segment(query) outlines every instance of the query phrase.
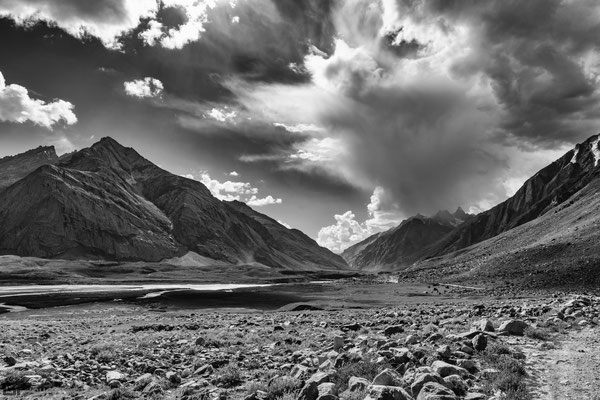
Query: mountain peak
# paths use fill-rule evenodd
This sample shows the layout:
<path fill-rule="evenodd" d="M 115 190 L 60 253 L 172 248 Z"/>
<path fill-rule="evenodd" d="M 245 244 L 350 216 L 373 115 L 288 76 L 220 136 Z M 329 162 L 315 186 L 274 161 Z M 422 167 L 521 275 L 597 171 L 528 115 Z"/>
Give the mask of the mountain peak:
<path fill-rule="evenodd" d="M 0 190 L 11 185 L 13 183 L 24 177 L 36 169 L 41 166 L 58 162 L 58 158 L 54 146 L 41 146 L 16 155 L 0 158 Z"/>
<path fill-rule="evenodd" d="M 102 138 L 91 146 L 92 148 L 99 147 L 109 148 L 124 149 L 128 149 L 110 136 L 107 136 Z"/>
<path fill-rule="evenodd" d="M 454 217 L 459 219 L 464 220 L 468 217 L 468 214 L 464 211 L 462 207 L 459 206 L 453 215 Z"/>

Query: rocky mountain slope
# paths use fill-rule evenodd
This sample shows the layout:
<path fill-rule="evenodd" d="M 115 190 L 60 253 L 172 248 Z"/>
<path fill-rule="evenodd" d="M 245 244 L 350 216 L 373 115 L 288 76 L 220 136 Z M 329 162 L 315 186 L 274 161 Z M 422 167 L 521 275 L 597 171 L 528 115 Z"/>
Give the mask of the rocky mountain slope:
<path fill-rule="evenodd" d="M 600 136 L 596 135 L 583 142 L 554 162 L 541 170 L 525 182 L 521 188 L 510 198 L 489 210 L 479 214 L 447 236 L 428 251 L 430 256 L 436 256 L 453 252 L 490 238 L 535 219 L 564 202 L 599 176 L 600 147 L 599 149 Z"/>
<path fill-rule="evenodd" d="M 241 212 L 239 207 L 216 199 L 205 186 L 199 182 L 172 174 L 158 167 L 142 157 L 133 149 L 123 147 L 111 138 L 105 138 L 89 148 L 65 156 L 53 165 L 44 165 L 0 192 L 0 253 L 51 258 L 101 258 L 106 259 L 156 261 L 182 255 L 189 251 L 217 260 L 233 263 L 260 263 L 268 266 L 295 269 L 344 269 L 346 265 L 342 259 L 296 232 L 285 234 L 273 234 L 287 229 L 259 213 Z"/>
<path fill-rule="evenodd" d="M 42 165 L 53 164 L 58 162 L 58 157 L 53 146 L 41 146 L 18 155 L 5 157 L 0 159 L 0 191 L 21 179 Z"/>
<path fill-rule="evenodd" d="M 547 263 L 564 272 L 580 261 L 584 263 L 576 268 L 584 268 L 599 261 L 592 255 L 599 252 L 596 244 L 599 235 L 592 229 L 599 221 L 596 215 L 600 190 L 600 146 L 600 135 L 594 135 L 527 180 L 513 196 L 489 210 L 466 219 L 445 231 L 439 227 L 428 236 L 424 236 L 422 231 L 400 233 L 406 222 L 390 231 L 372 237 L 348 250 L 343 255 L 352 266 L 358 268 L 385 267 L 389 269 L 403 269 L 418 261 L 410 270 L 426 270 L 440 278 L 452 271 L 456 272 L 473 269 L 485 264 L 488 271 L 495 268 L 508 272 L 507 265 L 524 267 L 524 259 L 528 266 Z M 446 213 L 438 213 L 435 218 L 451 222 Z M 583 223 L 587 228 L 579 227 Z M 559 236 L 565 240 L 558 241 Z"/>
<path fill-rule="evenodd" d="M 403 221 L 400 225 L 385 232 L 374 235 L 345 250 L 342 255 L 353 268 L 360 269 L 366 269 L 383 268 L 389 266 L 408 266 L 424 256 L 423 250 L 446 235 L 470 217 L 460 208 L 454 214 L 447 211 L 441 211 L 432 217 L 427 217 L 420 215 L 415 216 Z"/>

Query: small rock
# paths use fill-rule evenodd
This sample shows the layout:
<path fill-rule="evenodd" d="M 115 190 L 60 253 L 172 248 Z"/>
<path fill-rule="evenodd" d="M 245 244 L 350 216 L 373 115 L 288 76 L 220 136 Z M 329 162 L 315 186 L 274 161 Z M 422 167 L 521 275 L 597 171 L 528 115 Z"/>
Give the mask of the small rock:
<path fill-rule="evenodd" d="M 364 400 L 414 400 L 402 387 L 391 386 L 373 385 L 368 388 L 369 393 Z"/>
<path fill-rule="evenodd" d="M 473 348 L 478 351 L 482 351 L 486 349 L 487 345 L 487 336 L 483 334 L 479 334 L 472 339 Z"/>
<path fill-rule="evenodd" d="M 400 333 L 404 332 L 404 328 L 402 326 L 398 325 L 393 325 L 395 326 L 389 326 L 385 328 L 383 332 L 385 334 L 383 335 L 389 336 Z"/>
<path fill-rule="evenodd" d="M 338 351 L 344 347 L 344 338 L 340 336 L 335 336 L 333 339 L 333 346 L 335 351 Z"/>
<path fill-rule="evenodd" d="M 434 382 L 427 382 L 423 387 L 419 393 L 417 400 L 456 400 L 458 399 L 452 391 L 441 384 Z"/>
<path fill-rule="evenodd" d="M 125 375 L 120 372 L 116 371 L 112 370 L 114 371 L 107 371 L 105 376 L 106 382 L 117 381 L 123 381 L 126 379 Z"/>
<path fill-rule="evenodd" d="M 361 391 L 367 388 L 370 384 L 368 380 L 364 378 L 353 376 L 349 378 L 348 385 L 348 390 L 351 392 L 357 391 Z"/>

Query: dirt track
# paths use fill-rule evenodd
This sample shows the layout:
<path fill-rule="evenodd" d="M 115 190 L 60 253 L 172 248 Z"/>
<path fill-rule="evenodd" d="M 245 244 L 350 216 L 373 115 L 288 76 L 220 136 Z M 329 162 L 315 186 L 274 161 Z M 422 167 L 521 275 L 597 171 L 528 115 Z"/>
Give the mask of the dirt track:
<path fill-rule="evenodd" d="M 586 328 L 580 331 L 572 330 L 558 343 L 554 349 L 543 350 L 538 347 L 539 342 L 523 339 L 520 344 L 527 357 L 527 367 L 531 377 L 531 385 L 534 399 L 547 400 L 563 400 L 567 399 L 588 400 L 600 400 L 600 328 Z"/>

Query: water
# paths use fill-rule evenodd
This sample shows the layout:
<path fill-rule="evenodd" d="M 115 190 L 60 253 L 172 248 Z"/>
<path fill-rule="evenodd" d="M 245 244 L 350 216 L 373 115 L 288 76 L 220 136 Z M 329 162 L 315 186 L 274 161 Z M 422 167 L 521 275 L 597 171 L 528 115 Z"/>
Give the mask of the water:
<path fill-rule="evenodd" d="M 217 291 L 272 286 L 276 284 L 141 284 L 139 285 L 37 285 L 15 286 L 8 286 L 0 287 L 0 298 L 23 296 L 51 294 L 65 294 L 70 293 L 75 294 L 79 293 L 112 292 L 145 291 L 160 291 L 156 293 L 149 293 L 147 298 L 160 296 L 162 294 L 177 290 L 212 291 Z"/>

